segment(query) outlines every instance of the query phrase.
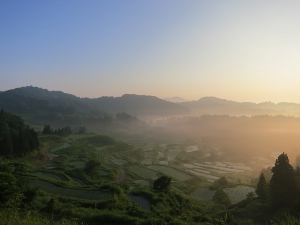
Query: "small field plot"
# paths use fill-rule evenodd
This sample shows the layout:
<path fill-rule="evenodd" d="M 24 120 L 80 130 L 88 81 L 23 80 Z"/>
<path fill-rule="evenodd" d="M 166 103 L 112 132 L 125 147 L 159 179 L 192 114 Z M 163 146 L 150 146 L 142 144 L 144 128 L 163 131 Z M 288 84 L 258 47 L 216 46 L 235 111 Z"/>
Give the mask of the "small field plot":
<path fill-rule="evenodd" d="M 172 177 L 177 180 L 182 181 L 186 180 L 192 177 L 192 176 L 175 168 L 162 165 L 152 165 L 147 167 L 153 170 L 158 171 L 159 171 L 171 177 Z"/>
<path fill-rule="evenodd" d="M 108 171 L 104 170 L 100 170 L 98 171 L 100 175 L 105 176 L 107 176 L 111 173 Z"/>
<path fill-rule="evenodd" d="M 36 172 L 34 172 L 30 174 L 43 178 L 53 179 L 55 180 L 62 181 L 61 177 L 58 176 L 50 173 Z"/>
<path fill-rule="evenodd" d="M 105 163 L 104 164 L 103 162 L 102 167 L 108 170 L 115 169 L 115 167 L 109 164 Z"/>
<path fill-rule="evenodd" d="M 151 165 L 152 163 L 152 161 L 154 157 L 154 152 L 152 151 L 146 151 L 144 154 L 144 160 L 141 161 L 142 164 Z"/>
<path fill-rule="evenodd" d="M 141 161 L 142 164 L 147 165 L 151 165 L 152 163 L 152 159 L 145 159 Z"/>
<path fill-rule="evenodd" d="M 157 179 L 157 175 L 156 171 L 151 170 L 140 166 L 133 166 L 129 167 L 129 168 L 132 172 L 145 179 L 153 179 L 151 180 Z"/>
<path fill-rule="evenodd" d="M 89 134 L 75 134 L 68 136 L 69 141 L 70 140 L 74 140 L 84 138 L 97 136 L 97 134 L 91 133 Z"/>
<path fill-rule="evenodd" d="M 210 180 L 214 180 L 212 181 L 219 179 L 219 177 L 215 176 L 205 173 L 192 170 L 186 170 L 189 172 L 201 177 L 204 177 Z"/>
<path fill-rule="evenodd" d="M 177 155 L 181 152 L 182 152 L 182 149 L 176 148 L 174 149 L 170 149 L 167 154 L 168 156 L 168 161 L 174 161 Z"/>
<path fill-rule="evenodd" d="M 164 159 L 164 153 L 162 152 L 158 152 L 157 159 Z"/>
<path fill-rule="evenodd" d="M 100 200 L 104 199 L 108 197 L 108 192 L 99 190 L 87 190 L 70 188 L 66 188 L 57 186 L 49 182 L 44 181 L 40 180 L 35 180 L 30 182 L 35 187 L 40 187 L 41 190 L 51 194 L 56 195 L 81 199 L 88 200 Z"/>
<path fill-rule="evenodd" d="M 253 192 L 254 192 L 254 196 L 257 197 L 257 196 L 253 187 L 240 185 L 233 188 L 225 188 L 224 191 L 229 197 L 232 203 L 234 204 L 239 202 L 245 199 L 246 198 L 248 193 Z"/>
<path fill-rule="evenodd" d="M 241 172 L 245 171 L 241 169 L 234 169 L 229 167 L 217 166 L 205 164 L 203 163 L 204 164 L 199 163 L 195 163 L 195 165 L 203 168 L 210 169 L 218 170 L 228 172 Z"/>
<path fill-rule="evenodd" d="M 83 161 L 73 161 L 69 163 L 69 165 L 74 166 L 78 168 L 83 168 L 85 166 L 85 162 Z"/>
<path fill-rule="evenodd" d="M 210 190 L 207 188 L 199 188 L 191 194 L 191 196 L 197 199 L 207 201 L 213 200 L 212 199 L 215 193 L 215 191 L 211 190 Z"/>
<path fill-rule="evenodd" d="M 168 165 L 168 161 L 159 161 L 159 164 L 162 165 Z"/>
<path fill-rule="evenodd" d="M 123 165 L 127 163 L 129 161 L 126 160 L 113 157 L 111 157 L 111 160 L 114 164 L 119 165 Z"/>
<path fill-rule="evenodd" d="M 134 183 L 139 184 L 146 186 L 149 186 L 149 182 L 145 180 L 135 180 Z"/>
<path fill-rule="evenodd" d="M 49 152 L 53 152 L 66 148 L 70 146 L 70 143 L 66 142 L 62 142 L 64 143 L 57 143 L 51 146 L 49 150 Z"/>
<path fill-rule="evenodd" d="M 189 146 L 185 148 L 186 153 L 187 152 L 192 152 L 200 150 L 199 149 L 197 145 L 193 145 L 195 146 Z"/>
<path fill-rule="evenodd" d="M 166 149 L 167 148 L 167 144 L 161 144 L 159 145 L 162 149 Z"/>
<path fill-rule="evenodd" d="M 148 151 L 152 151 L 153 150 L 153 146 L 155 145 L 152 144 L 148 144 L 148 145 L 143 148 L 143 149 L 145 152 Z"/>

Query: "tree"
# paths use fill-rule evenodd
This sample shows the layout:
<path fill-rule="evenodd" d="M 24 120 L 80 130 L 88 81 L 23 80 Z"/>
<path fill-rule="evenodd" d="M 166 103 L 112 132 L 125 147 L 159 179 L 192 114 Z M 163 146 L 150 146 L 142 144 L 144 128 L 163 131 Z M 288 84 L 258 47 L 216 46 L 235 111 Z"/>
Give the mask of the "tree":
<path fill-rule="evenodd" d="M 88 160 L 90 161 L 86 162 L 84 169 L 86 173 L 93 176 L 93 175 L 97 175 L 100 168 L 101 164 L 99 161 L 95 160 Z"/>
<path fill-rule="evenodd" d="M 87 130 L 86 127 L 80 127 L 79 130 L 80 135 L 81 134 L 86 133 Z"/>
<path fill-rule="evenodd" d="M 267 193 L 267 185 L 264 174 L 262 172 L 261 175 L 260 174 L 258 185 L 257 183 L 256 193 L 258 196 L 258 198 L 262 199 L 266 199 Z"/>
<path fill-rule="evenodd" d="M 213 200 L 213 202 L 220 205 L 224 205 L 226 207 L 231 204 L 231 201 L 229 197 L 222 189 L 218 189 L 215 193 L 212 200 Z"/>
<path fill-rule="evenodd" d="M 289 163 L 288 155 L 282 153 L 276 160 L 275 165 L 272 169 L 273 174 L 270 181 L 270 194 L 272 205 L 275 209 L 281 207 L 293 207 L 296 203 L 298 199 L 298 191 L 295 172 L 293 168 Z"/>
<path fill-rule="evenodd" d="M 153 189 L 157 191 L 164 192 L 168 190 L 171 183 L 171 177 L 169 177 L 164 175 L 155 180 L 153 185 Z"/>

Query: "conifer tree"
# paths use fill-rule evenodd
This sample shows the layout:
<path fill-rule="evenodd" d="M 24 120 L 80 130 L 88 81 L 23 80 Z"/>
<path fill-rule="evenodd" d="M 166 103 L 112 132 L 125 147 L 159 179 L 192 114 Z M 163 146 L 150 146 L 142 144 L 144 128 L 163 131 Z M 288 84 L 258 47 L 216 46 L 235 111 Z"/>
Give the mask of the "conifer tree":
<path fill-rule="evenodd" d="M 292 207 L 296 204 L 298 197 L 298 191 L 295 172 L 293 168 L 289 163 L 288 155 L 284 154 L 279 155 L 278 159 L 276 160 L 275 165 L 272 169 L 272 173 L 273 173 L 272 177 L 270 181 L 270 194 L 272 205 L 275 209 L 281 207 Z"/>
<path fill-rule="evenodd" d="M 258 198 L 262 199 L 266 199 L 267 195 L 267 185 L 264 174 L 262 172 L 261 175 L 260 174 L 258 185 L 257 183 L 256 193 L 258 196 Z"/>

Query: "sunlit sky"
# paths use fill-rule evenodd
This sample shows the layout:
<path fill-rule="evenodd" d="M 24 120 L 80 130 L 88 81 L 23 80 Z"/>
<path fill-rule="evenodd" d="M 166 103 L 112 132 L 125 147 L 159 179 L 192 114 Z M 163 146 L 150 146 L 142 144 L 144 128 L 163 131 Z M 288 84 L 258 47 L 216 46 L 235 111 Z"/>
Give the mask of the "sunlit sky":
<path fill-rule="evenodd" d="M 283 101 L 300 103 L 300 1 L 265 0 L 237 1 L 227 0 L 212 1 L 190 0 L 127 0 L 123 1 L 111 0 L 102 1 L 55 0 L 48 1 L 32 0 L 1 0 L 0 5 L 0 91 L 31 85 L 52 90 L 59 90 L 82 97 L 119 96 L 127 93 L 134 94 L 152 95 L 162 98 L 176 96 L 189 100 L 196 100 L 205 96 L 214 96 L 230 100 L 258 102 L 268 101 L 279 102 Z"/>

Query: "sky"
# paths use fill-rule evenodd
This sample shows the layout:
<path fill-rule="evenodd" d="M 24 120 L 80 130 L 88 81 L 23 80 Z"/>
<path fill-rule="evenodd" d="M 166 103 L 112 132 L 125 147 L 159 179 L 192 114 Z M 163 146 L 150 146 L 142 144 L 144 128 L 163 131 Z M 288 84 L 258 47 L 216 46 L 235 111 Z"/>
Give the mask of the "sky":
<path fill-rule="evenodd" d="M 213 96 L 225 99 L 244 102 L 300 102 L 300 0 L 253 0 L 249 1 L 231 0 L 142 0 L 105 0 L 53 0 L 49 1 L 31 0 L 0 0 L 0 91 L 31 85 L 52 90 L 59 90 L 82 97 L 120 96 L 124 94 L 152 95 L 161 98 L 179 96 L 187 100 L 197 100 L 202 97 Z"/>

